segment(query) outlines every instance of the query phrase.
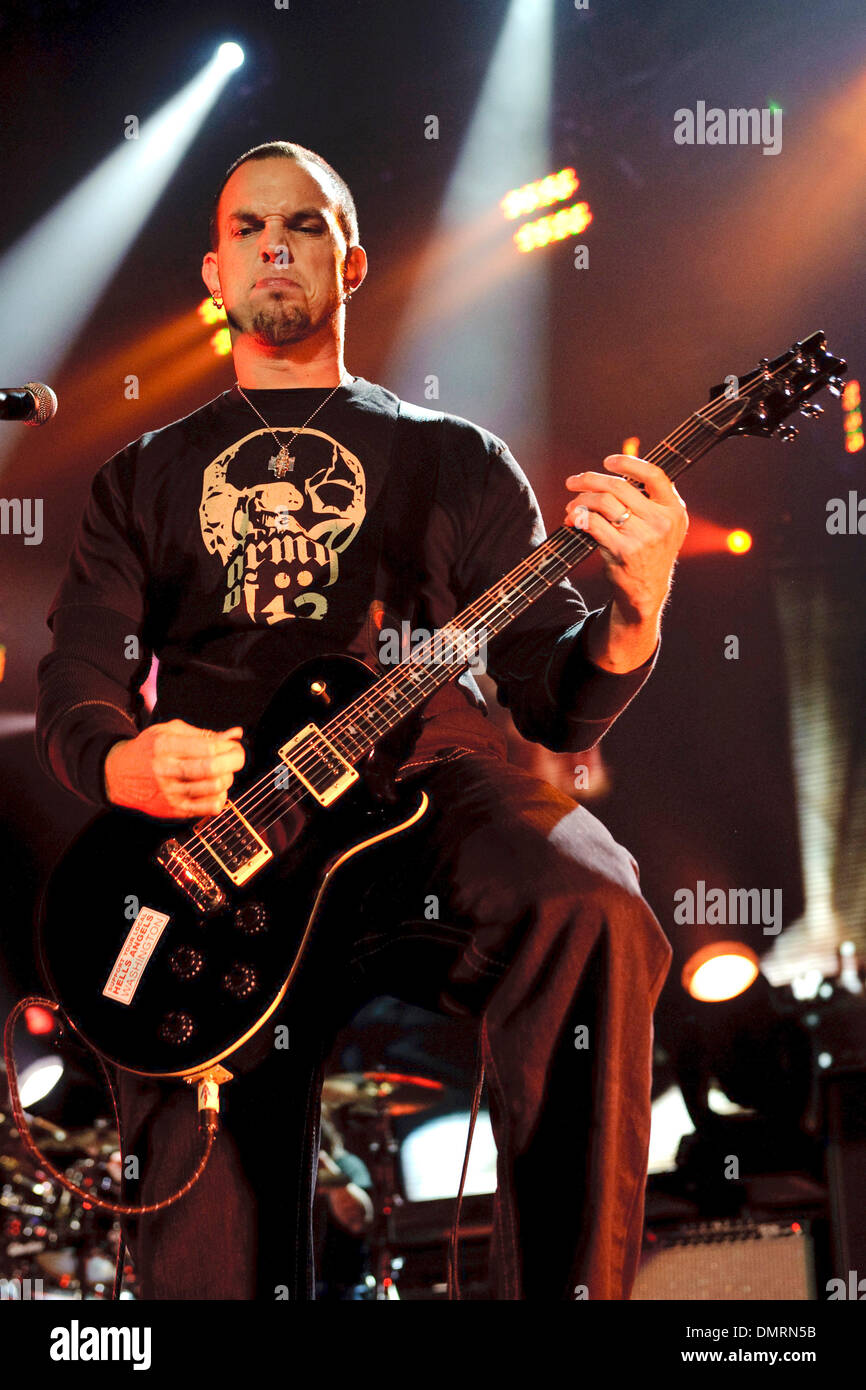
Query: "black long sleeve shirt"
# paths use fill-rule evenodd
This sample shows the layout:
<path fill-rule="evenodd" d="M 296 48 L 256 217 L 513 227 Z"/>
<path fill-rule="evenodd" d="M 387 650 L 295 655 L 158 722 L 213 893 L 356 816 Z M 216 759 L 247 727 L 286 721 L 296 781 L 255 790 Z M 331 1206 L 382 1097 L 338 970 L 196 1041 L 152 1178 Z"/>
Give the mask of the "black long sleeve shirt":
<path fill-rule="evenodd" d="M 40 764 L 64 786 L 97 805 L 107 805 L 102 770 L 109 747 L 151 723 L 178 717 L 203 728 L 252 727 L 287 674 L 307 657 L 341 651 L 371 659 L 370 626 L 388 472 L 398 397 L 381 386 L 358 377 L 335 393 L 305 428 L 301 428 L 328 393 L 324 388 L 247 391 L 275 433 L 266 429 L 235 387 L 163 429 L 146 433 L 108 460 L 96 473 L 65 574 L 47 616 L 54 647 L 39 663 L 36 744 Z M 421 604 L 431 630 L 440 627 L 523 559 L 546 536 L 538 505 L 526 477 L 500 438 L 460 417 L 445 415 L 445 442 L 425 536 Z M 589 614 L 577 590 L 564 579 L 489 644 L 487 670 L 521 734 L 556 751 L 583 751 L 595 745 L 648 678 L 657 656 L 625 675 L 606 672 L 592 663 L 584 646 L 588 628 L 601 610 Z M 403 765 L 406 769 L 458 751 L 504 751 L 504 739 L 489 719 L 477 684 L 468 670 L 431 699 Z M 159 661 L 156 705 L 149 717 L 139 691 L 155 653 Z M 290 442 L 290 472 L 276 465 L 277 445 Z"/>

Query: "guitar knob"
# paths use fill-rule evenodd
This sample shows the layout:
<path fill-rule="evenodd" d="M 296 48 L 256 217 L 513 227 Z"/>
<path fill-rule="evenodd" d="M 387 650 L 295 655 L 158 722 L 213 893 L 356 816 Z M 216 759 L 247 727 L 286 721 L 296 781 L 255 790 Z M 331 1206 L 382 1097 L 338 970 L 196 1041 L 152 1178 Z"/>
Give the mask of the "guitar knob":
<path fill-rule="evenodd" d="M 183 1012 L 172 1011 L 165 1016 L 158 1030 L 158 1034 L 161 1041 L 174 1045 L 179 1045 L 189 1040 L 196 1031 L 193 1019 L 187 1014 Z"/>
<path fill-rule="evenodd" d="M 204 965 L 204 957 L 202 952 L 191 946 L 185 945 L 177 948 L 170 954 L 168 964 L 173 974 L 181 980 L 188 981 L 198 977 Z"/>
<path fill-rule="evenodd" d="M 254 968 L 249 965 L 236 962 L 223 977 L 222 984 L 224 989 L 235 998 L 244 999 L 252 995 L 258 987 L 258 977 Z"/>
<path fill-rule="evenodd" d="M 790 442 L 798 435 L 798 428 L 788 425 L 781 425 L 775 432 L 777 438 L 782 442 Z"/>
<path fill-rule="evenodd" d="M 322 700 L 325 705 L 330 705 L 332 701 L 326 682 L 320 679 L 317 679 L 310 683 L 310 693 Z"/>
<path fill-rule="evenodd" d="M 809 419 L 819 418 L 824 412 L 824 408 L 819 404 L 810 402 L 801 407 L 800 414 Z"/>
<path fill-rule="evenodd" d="M 267 911 L 263 904 L 257 901 L 252 901 L 244 904 L 235 911 L 233 920 L 234 926 L 248 936 L 257 936 L 266 931 L 269 925 L 269 920 Z"/>

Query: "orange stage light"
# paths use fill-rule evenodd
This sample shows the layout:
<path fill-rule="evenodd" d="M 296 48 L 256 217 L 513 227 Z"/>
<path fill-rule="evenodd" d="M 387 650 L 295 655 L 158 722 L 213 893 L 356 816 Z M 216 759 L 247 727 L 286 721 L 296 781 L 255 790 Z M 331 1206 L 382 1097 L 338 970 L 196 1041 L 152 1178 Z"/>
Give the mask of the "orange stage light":
<path fill-rule="evenodd" d="M 209 341 L 214 353 L 219 357 L 231 355 L 231 339 L 228 327 L 221 327 L 212 336 Z"/>
<path fill-rule="evenodd" d="M 843 423 L 846 452 L 853 453 L 864 449 L 864 440 L 860 385 L 858 380 L 852 378 L 846 384 L 843 390 L 841 400 L 843 411 Z"/>
<path fill-rule="evenodd" d="M 640 442 L 639 437 L 634 436 L 624 439 L 621 451 L 622 454 L 634 457 L 639 456 L 639 448 Z"/>
<path fill-rule="evenodd" d="M 506 219 L 512 220 L 532 212 L 539 208 L 563 201 L 572 196 L 579 186 L 579 181 L 573 168 L 565 168 L 544 178 L 509 191 L 501 200 L 500 205 Z"/>
<path fill-rule="evenodd" d="M 580 234 L 592 221 L 592 214 L 587 202 L 580 202 L 555 213 L 522 225 L 514 234 L 514 240 L 521 252 L 528 252 L 547 245 L 552 241 L 561 240 L 567 237 Z"/>
<path fill-rule="evenodd" d="M 32 1035 L 44 1035 L 53 1032 L 55 1027 L 55 1020 L 53 1015 L 49 1010 L 36 1006 L 30 1006 L 24 1012 L 25 1022 L 28 1032 Z"/>
<path fill-rule="evenodd" d="M 693 998 L 706 1002 L 719 1002 L 736 997 L 749 988 L 759 974 L 759 958 L 750 946 L 738 941 L 717 941 L 700 948 L 686 962 L 681 973 L 681 985 Z"/>
<path fill-rule="evenodd" d="M 735 530 L 728 533 L 726 540 L 726 544 L 729 551 L 733 554 L 743 554 L 747 552 L 751 549 L 753 542 L 750 533 L 744 530 Z"/>
<path fill-rule="evenodd" d="M 218 323 L 224 323 L 226 320 L 225 308 L 217 309 L 211 296 L 201 301 L 197 308 L 197 312 L 199 317 L 204 324 L 209 326 Z"/>

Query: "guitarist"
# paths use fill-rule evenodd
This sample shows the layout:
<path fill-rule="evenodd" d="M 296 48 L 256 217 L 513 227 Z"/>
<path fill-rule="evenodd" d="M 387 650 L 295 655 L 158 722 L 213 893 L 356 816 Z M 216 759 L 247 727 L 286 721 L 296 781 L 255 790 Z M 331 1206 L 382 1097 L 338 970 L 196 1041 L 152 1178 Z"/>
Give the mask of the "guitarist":
<path fill-rule="evenodd" d="M 432 633 L 522 559 L 545 535 L 534 493 L 502 440 L 468 421 L 415 408 L 343 366 L 345 309 L 368 273 L 350 190 L 329 164 L 305 147 L 277 142 L 252 149 L 231 165 L 217 196 L 202 278 L 228 318 L 237 383 L 193 413 L 130 444 L 98 470 L 62 584 L 48 613 L 54 648 L 40 663 L 36 740 L 41 763 L 60 783 L 94 805 L 128 807 L 165 820 L 215 814 L 248 756 L 244 740 L 286 674 L 302 659 L 331 651 L 371 657 L 393 614 L 408 612 Z M 310 1231 L 322 1062 L 336 1031 L 364 1001 L 384 992 L 452 1015 L 477 1017 L 499 1162 L 491 1261 L 491 1297 L 507 1300 L 628 1299 L 640 1254 L 650 1117 L 652 1016 L 673 952 L 640 890 L 636 860 L 574 799 L 506 762 L 505 745 L 468 670 L 436 694 L 400 755 L 398 779 L 425 787 L 432 809 L 389 861 L 370 872 L 327 944 L 329 972 L 292 1017 L 291 1046 L 224 1087 L 224 1127 L 202 1178 L 179 1204 L 126 1227 L 144 1298 L 310 1300 L 314 1285 Z M 660 469 L 641 459 L 611 456 L 600 471 L 570 477 L 566 519 L 599 541 L 612 594 L 606 607 L 592 613 L 564 580 L 491 642 L 486 668 L 522 734 L 555 750 L 579 752 L 594 746 L 646 681 L 658 655 L 661 617 L 688 519 L 678 492 Z M 194 1088 L 117 1072 L 124 1154 L 138 1156 L 140 1179 L 125 1182 L 125 1201 L 152 1203 L 184 1181 L 195 1162 Z M 405 546 L 418 571 L 410 609 L 384 607 L 376 583 L 385 554 L 385 585 L 402 556 L 388 549 L 384 482 L 412 464 L 391 452 L 400 408 L 442 439 L 437 469 L 422 470 L 428 503 L 407 508 Z M 138 692 L 154 654 L 159 658 L 157 702 L 149 721 Z M 577 1160 L 550 1204 L 550 1181 L 565 1152 Z"/>

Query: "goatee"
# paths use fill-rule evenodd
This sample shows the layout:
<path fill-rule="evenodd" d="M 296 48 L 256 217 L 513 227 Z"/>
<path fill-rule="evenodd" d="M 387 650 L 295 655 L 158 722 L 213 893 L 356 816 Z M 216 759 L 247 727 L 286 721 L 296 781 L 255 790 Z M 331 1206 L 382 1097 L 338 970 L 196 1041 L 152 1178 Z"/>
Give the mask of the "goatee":
<path fill-rule="evenodd" d="M 245 325 L 230 312 L 226 311 L 229 324 L 239 332 L 250 332 L 263 346 L 278 347 L 307 338 L 322 325 L 327 315 L 318 323 L 314 323 L 306 306 L 286 303 L 281 299 L 274 299 L 254 311 Z M 339 309 L 339 300 L 332 307 L 332 313 Z"/>

